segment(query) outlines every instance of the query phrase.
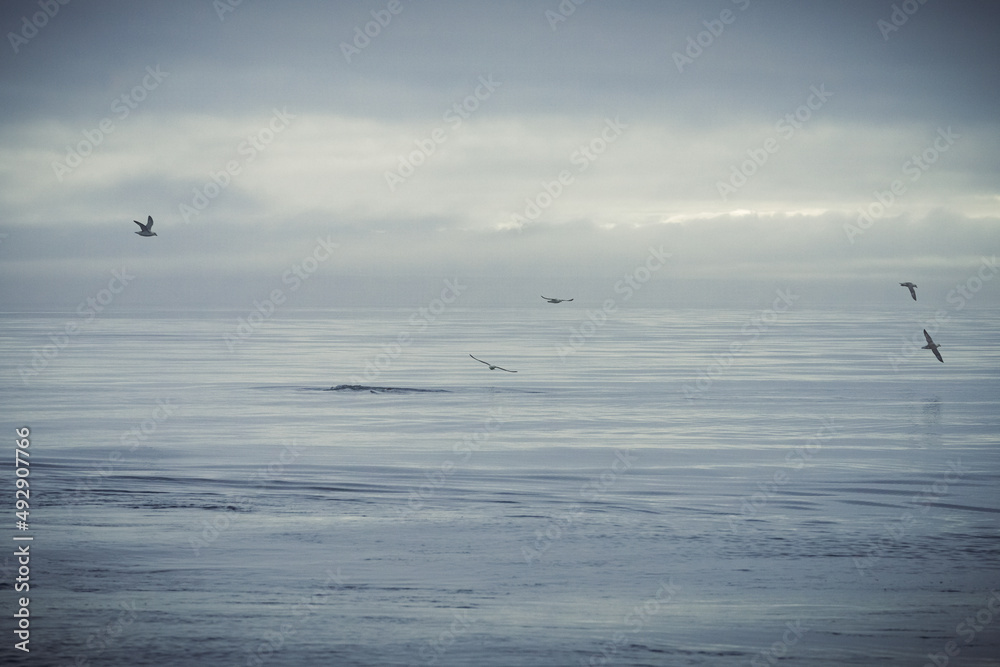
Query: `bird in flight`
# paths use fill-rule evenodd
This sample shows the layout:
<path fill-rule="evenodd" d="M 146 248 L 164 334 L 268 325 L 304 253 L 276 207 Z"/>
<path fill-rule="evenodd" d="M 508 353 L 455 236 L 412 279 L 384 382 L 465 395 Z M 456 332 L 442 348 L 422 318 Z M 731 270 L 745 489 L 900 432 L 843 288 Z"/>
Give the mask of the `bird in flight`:
<path fill-rule="evenodd" d="M 148 216 L 148 221 L 145 225 L 138 221 L 134 221 L 140 228 L 141 231 L 134 232 L 139 235 L 147 237 L 152 236 L 157 236 L 157 234 L 151 230 L 153 224 L 153 220 L 151 216 Z"/>
<path fill-rule="evenodd" d="M 469 356 L 478 361 L 488 366 L 490 370 L 494 370 L 499 369 L 511 373 L 516 373 L 517 371 L 510 370 L 497 366 L 498 365 L 493 365 L 487 362 L 477 358 L 470 354 Z"/>
<path fill-rule="evenodd" d="M 930 349 L 938 360 L 943 363 L 943 359 L 941 355 L 938 350 L 940 346 L 933 341 L 931 337 L 927 332 L 925 328 L 923 331 L 926 340 L 928 344 L 920 349 Z"/>
<path fill-rule="evenodd" d="M 575 300 L 573 299 L 563 299 L 553 298 L 542 296 L 540 297 L 547 300 L 550 303 L 557 304 L 563 302 L 567 302 Z"/>
<path fill-rule="evenodd" d="M 918 286 L 910 282 L 903 282 L 898 284 L 908 288 L 911 296 L 916 301 L 916 294 L 915 290 Z"/>

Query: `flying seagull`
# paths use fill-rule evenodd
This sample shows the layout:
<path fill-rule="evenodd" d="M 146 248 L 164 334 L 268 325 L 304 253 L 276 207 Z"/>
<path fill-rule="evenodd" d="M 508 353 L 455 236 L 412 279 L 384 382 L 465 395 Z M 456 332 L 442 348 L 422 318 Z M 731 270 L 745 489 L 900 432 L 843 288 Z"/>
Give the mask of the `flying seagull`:
<path fill-rule="evenodd" d="M 938 360 L 943 363 L 943 359 L 941 355 L 938 350 L 940 346 L 933 341 L 931 337 L 927 332 L 925 328 L 923 331 L 925 337 L 928 344 L 920 349 L 930 349 Z"/>
<path fill-rule="evenodd" d="M 575 300 L 573 299 L 563 299 L 553 298 L 542 296 L 540 297 L 547 300 L 550 303 L 557 304 L 563 302 L 567 302 Z"/>
<path fill-rule="evenodd" d="M 148 216 L 148 222 L 144 225 L 138 221 L 133 220 L 140 227 L 141 231 L 134 232 L 139 235 L 147 237 L 152 236 L 157 236 L 157 234 L 151 230 L 153 224 L 153 220 L 151 216 Z"/>
<path fill-rule="evenodd" d="M 910 282 L 904 282 L 898 284 L 908 288 L 912 298 L 916 301 L 916 295 L 915 290 L 918 286 Z"/>
<path fill-rule="evenodd" d="M 490 370 L 494 370 L 499 369 L 511 373 L 516 373 L 517 371 L 510 370 L 494 365 L 482 360 L 477 358 L 470 354 L 469 356 L 478 361 L 488 366 Z"/>

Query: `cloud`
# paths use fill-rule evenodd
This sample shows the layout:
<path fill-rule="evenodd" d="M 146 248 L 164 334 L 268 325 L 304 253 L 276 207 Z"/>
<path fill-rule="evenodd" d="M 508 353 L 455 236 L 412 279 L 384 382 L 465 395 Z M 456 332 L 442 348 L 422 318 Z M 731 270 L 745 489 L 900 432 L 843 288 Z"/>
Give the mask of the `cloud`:
<path fill-rule="evenodd" d="M 725 4 L 634 2 L 625 6 L 585 3 L 553 30 L 542 3 L 408 3 L 349 63 L 340 47 L 383 6 L 379 3 L 271 6 L 244 2 L 221 20 L 208 3 L 191 1 L 150 8 L 112 1 L 66 6 L 22 50 L 3 59 L 5 117 L 0 127 L 0 211 L 4 273 L 41 302 L 71 291 L 124 258 L 143 264 L 150 295 L 221 303 L 264 287 L 321 234 L 335 235 L 345 252 L 325 268 L 333 280 L 384 281 L 382 301 L 406 300 L 407 281 L 462 272 L 480 277 L 484 302 L 502 303 L 501 285 L 526 285 L 540 276 L 597 291 L 656 242 L 676 245 L 676 259 L 656 280 L 726 281 L 884 279 L 899 265 L 944 275 L 996 247 L 1000 143 L 996 113 L 996 19 L 973 3 L 928 3 L 887 41 L 875 23 L 892 8 L 856 1 L 828 7 L 761 1 Z M 727 8 L 736 16 L 682 72 L 672 57 Z M 136 245 L 131 222 L 152 213 L 160 234 L 153 244 Z M 865 209 L 875 223 L 850 245 L 843 230 Z M 8 3 L 0 20 L 13 27 L 35 4 Z M 169 73 L 152 86 L 149 69 Z M 79 152 L 79 165 L 56 172 Z M 275 113 L 288 116 L 276 130 Z"/>
<path fill-rule="evenodd" d="M 456 230 L 447 220 L 387 220 L 353 224 L 308 214 L 283 227 L 264 221 L 219 222 L 209 225 L 163 225 L 155 239 L 139 239 L 123 222 L 115 225 L 14 228 L 1 247 L 0 277 L 8 287 L 4 305 L 33 303 L 75 305 L 113 269 L 127 266 L 143 287 L 119 300 L 121 307 L 158 303 L 199 307 L 237 307 L 281 285 L 282 273 L 309 254 L 321 238 L 339 246 L 298 297 L 297 306 L 363 306 L 369 300 L 404 307 L 445 278 L 469 279 L 472 285 L 463 304 L 521 305 L 542 286 L 576 294 L 584 306 L 613 296 L 613 285 L 645 259 L 651 246 L 673 255 L 633 304 L 663 306 L 751 303 L 781 285 L 812 289 L 808 303 L 816 307 L 835 302 L 875 303 L 903 280 L 914 279 L 930 300 L 967 276 L 1000 245 L 1000 219 L 971 219 L 940 211 L 924 218 L 888 217 L 877 222 L 852 244 L 843 230 L 854 218 L 840 214 L 722 216 L 685 222 L 606 228 L 582 221 L 560 225 L 535 224 L 518 231 L 487 229 Z M 979 304 L 997 304 L 1000 292 L 985 289 Z"/>

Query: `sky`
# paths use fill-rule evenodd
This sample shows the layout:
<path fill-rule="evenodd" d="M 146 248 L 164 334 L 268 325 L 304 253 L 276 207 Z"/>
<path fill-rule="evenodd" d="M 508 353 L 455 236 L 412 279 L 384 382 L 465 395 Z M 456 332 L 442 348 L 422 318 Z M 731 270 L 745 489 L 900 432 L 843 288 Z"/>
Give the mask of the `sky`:
<path fill-rule="evenodd" d="M 957 286 L 975 287 L 967 303 L 1000 306 L 994 258 L 1000 248 L 1000 16 L 988 3 L 938 0 L 813 2 L 754 0 L 600 2 L 593 0 L 481 2 L 397 0 L 265 3 L 259 0 L 179 0 L 171 3 L 10 1 L 0 9 L 0 179 L 0 310 L 72 308 L 112 287 L 114 308 L 253 308 L 278 290 L 285 304 L 301 307 L 419 306 L 458 280 L 467 306 L 545 305 L 538 296 L 573 297 L 586 307 L 626 295 L 615 286 L 632 279 L 631 304 L 650 307 L 767 304 L 777 289 L 793 289 L 807 305 L 842 304 L 877 307 L 907 295 L 898 282 L 914 281 L 928 304 L 946 308 Z M 133 234 L 150 214 L 156 238 Z"/>

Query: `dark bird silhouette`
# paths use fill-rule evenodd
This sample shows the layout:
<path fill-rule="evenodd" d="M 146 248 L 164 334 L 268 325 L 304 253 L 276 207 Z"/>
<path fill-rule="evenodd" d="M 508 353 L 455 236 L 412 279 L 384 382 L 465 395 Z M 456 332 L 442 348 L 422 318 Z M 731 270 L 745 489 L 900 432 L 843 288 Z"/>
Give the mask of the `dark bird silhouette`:
<path fill-rule="evenodd" d="M 908 288 L 911 296 L 916 301 L 916 294 L 915 290 L 918 286 L 910 282 L 903 282 L 898 284 Z"/>
<path fill-rule="evenodd" d="M 477 358 L 470 354 L 469 356 L 478 361 L 488 366 L 490 370 L 494 370 L 499 369 L 511 373 L 516 373 L 517 371 L 510 370 L 494 365 L 482 360 Z"/>
<path fill-rule="evenodd" d="M 573 299 L 563 299 L 553 298 L 542 296 L 540 297 L 547 300 L 550 303 L 557 304 L 563 302 L 567 302 L 575 300 Z"/>
<path fill-rule="evenodd" d="M 144 225 L 138 221 L 133 220 L 139 226 L 141 231 L 134 232 L 139 235 L 148 237 L 151 236 L 157 236 L 157 234 L 151 230 L 153 224 L 153 220 L 151 216 L 148 216 L 148 222 Z"/>
<path fill-rule="evenodd" d="M 928 344 L 920 349 L 930 349 L 938 360 L 943 363 L 943 359 L 941 355 L 938 350 L 940 346 L 934 342 L 928 333 L 925 328 L 923 331 L 926 340 Z"/>

